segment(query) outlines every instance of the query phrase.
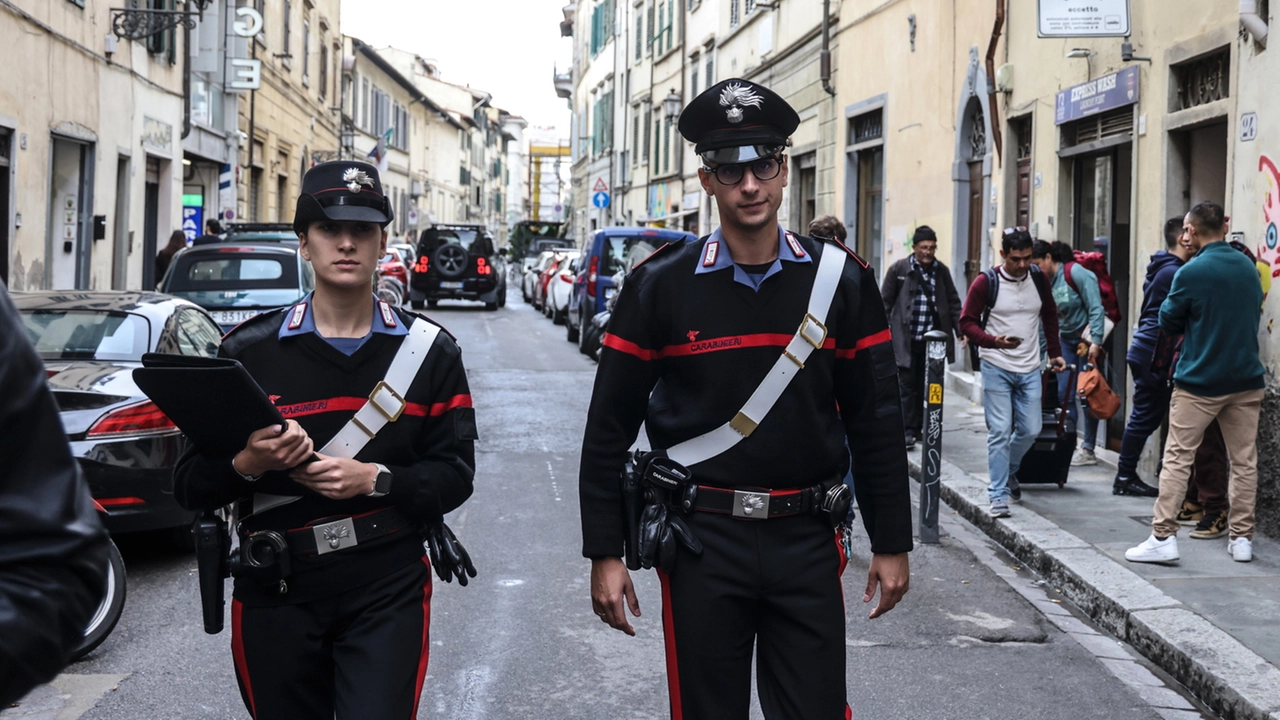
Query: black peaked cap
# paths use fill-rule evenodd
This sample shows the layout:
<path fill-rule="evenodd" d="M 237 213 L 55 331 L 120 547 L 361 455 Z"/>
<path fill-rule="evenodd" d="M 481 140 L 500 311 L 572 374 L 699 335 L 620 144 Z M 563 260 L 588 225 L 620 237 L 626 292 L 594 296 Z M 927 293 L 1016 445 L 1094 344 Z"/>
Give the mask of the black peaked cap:
<path fill-rule="evenodd" d="M 786 145 L 800 123 L 799 115 L 782 97 L 765 87 L 743 79 L 733 78 L 717 83 L 691 100 L 679 117 L 678 129 L 685 139 L 695 144 L 695 151 L 707 162 L 714 164 L 746 162 L 775 153 Z"/>
<path fill-rule="evenodd" d="M 332 161 L 319 164 L 307 171 L 303 178 L 301 191 L 297 202 L 293 228 L 296 232 L 303 233 L 312 222 L 324 220 L 371 222 L 384 226 L 390 223 L 394 217 L 390 201 L 386 198 L 377 168 L 369 163 L 354 161 Z"/>

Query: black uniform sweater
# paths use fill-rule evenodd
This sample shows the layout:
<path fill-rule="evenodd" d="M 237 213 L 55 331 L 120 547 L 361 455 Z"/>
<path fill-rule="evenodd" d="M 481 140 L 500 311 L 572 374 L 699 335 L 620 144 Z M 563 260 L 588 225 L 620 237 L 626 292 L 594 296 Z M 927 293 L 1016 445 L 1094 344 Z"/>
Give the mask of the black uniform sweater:
<path fill-rule="evenodd" d="M 822 252 L 850 253 L 827 317 L 828 336 L 753 433 L 726 452 L 691 467 L 696 483 L 725 487 L 798 488 L 842 477 L 848 465 L 844 442 L 852 449 L 856 496 L 875 553 L 904 553 L 912 548 L 912 527 L 897 373 L 884 309 L 872 271 L 843 245 L 820 243 L 804 237 L 798 239 L 813 263 L 782 262 L 782 271 L 765 280 L 757 292 L 735 281 L 730 269 L 695 275 L 706 240 L 665 246 L 631 272 L 622 287 L 604 339 L 583 444 L 580 474 L 583 555 L 592 558 L 622 556 L 624 530 L 619 483 L 620 469 L 643 421 L 654 449 L 664 449 L 712 430 L 732 419 L 759 385 L 802 322 Z"/>
<path fill-rule="evenodd" d="M 180 504 L 189 509 L 211 509 L 260 493 L 300 497 L 297 501 L 246 518 L 243 531 L 295 529 L 319 519 L 355 515 L 393 506 L 415 522 L 436 519 L 461 505 L 471 494 L 474 471 L 475 418 L 459 347 L 447 332 L 440 332 L 419 372 L 404 395 L 408 407 L 396 422 L 386 424 L 354 459 L 387 466 L 394 477 L 389 495 L 379 498 L 360 496 L 340 501 L 329 499 L 300 485 L 283 472 L 269 472 L 256 482 L 246 481 L 231 468 L 231 457 L 209 456 L 190 447 L 175 468 L 175 495 Z M 219 355 L 239 360 L 288 419 L 297 420 L 319 450 L 348 422 L 385 374 L 404 337 L 375 333 L 351 357 L 343 354 L 313 333 L 279 339 L 277 335 L 286 310 L 261 314 L 234 329 L 224 338 Z M 339 593 L 420 561 L 424 553 L 421 534 L 413 526 L 353 547 L 317 556 L 292 556 L 286 594 L 242 577 L 235 581 L 235 597 L 248 604 L 269 605 L 301 602 Z M 397 318 L 405 326 L 428 319 L 397 310 Z"/>

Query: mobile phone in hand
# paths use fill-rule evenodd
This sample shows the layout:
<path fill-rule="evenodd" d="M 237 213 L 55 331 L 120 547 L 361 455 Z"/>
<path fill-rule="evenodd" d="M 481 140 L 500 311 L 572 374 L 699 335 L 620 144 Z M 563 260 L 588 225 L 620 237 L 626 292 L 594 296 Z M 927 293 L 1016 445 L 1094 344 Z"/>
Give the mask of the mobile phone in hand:
<path fill-rule="evenodd" d="M 1016 344 L 1021 344 L 1023 338 L 1016 336 L 1006 336 L 1006 339 Z"/>

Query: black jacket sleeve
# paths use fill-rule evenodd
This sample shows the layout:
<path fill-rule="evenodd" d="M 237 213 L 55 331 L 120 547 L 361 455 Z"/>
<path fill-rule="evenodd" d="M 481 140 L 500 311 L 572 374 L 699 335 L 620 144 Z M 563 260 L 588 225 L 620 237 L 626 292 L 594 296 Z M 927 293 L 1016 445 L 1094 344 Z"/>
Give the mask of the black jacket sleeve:
<path fill-rule="evenodd" d="M 472 495 L 475 470 L 474 444 L 478 437 L 474 409 L 459 346 L 445 333 L 441 332 L 418 380 L 429 384 L 428 396 L 432 399 L 433 413 L 424 420 L 422 430 L 414 442 L 415 455 L 421 459 L 409 465 L 387 465 L 394 479 L 388 498 L 414 520 L 436 520 L 463 504 Z"/>
<path fill-rule="evenodd" d="M 658 379 L 653 359 L 652 302 L 644 286 L 650 267 L 639 267 L 627 278 L 619 292 L 603 342 L 584 435 L 579 478 L 580 507 L 583 533 L 583 555 L 588 558 L 621 557 L 623 553 L 624 526 L 620 484 L 620 476 L 627 454 L 646 416 L 649 397 Z"/>
<path fill-rule="evenodd" d="M 904 428 L 900 404 L 896 364 L 882 299 L 876 289 L 874 272 L 853 259 L 847 265 L 840 288 L 843 296 L 843 311 L 838 321 L 835 372 L 836 397 L 852 454 L 854 485 L 859 507 L 874 553 L 900 553 L 912 550 L 912 526 L 906 452 L 903 442 Z M 823 252 L 841 251 L 835 246 L 825 246 Z"/>
<path fill-rule="evenodd" d="M 41 362 L 26 339 L 25 330 L 6 292 L 0 287 L 0 398 L 0 504 L 0 707 L 6 707 L 36 685 L 51 679 L 66 665 L 70 654 L 79 644 L 91 614 L 104 595 L 108 541 L 77 463 L 72 457 Z"/>

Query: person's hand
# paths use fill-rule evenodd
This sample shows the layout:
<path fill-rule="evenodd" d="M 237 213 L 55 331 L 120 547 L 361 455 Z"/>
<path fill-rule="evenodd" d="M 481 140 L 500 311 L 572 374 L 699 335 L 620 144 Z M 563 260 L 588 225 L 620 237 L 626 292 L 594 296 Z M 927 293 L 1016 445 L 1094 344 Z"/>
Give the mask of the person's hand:
<path fill-rule="evenodd" d="M 287 420 L 284 425 L 273 425 L 254 432 L 249 438 L 245 448 L 233 458 L 233 465 L 237 471 L 251 476 L 258 476 L 268 471 L 277 471 L 288 470 L 298 465 L 313 453 L 313 445 L 311 439 L 298 423 L 292 420 Z"/>
<path fill-rule="evenodd" d="M 326 497 L 337 500 L 347 499 L 359 495 L 366 495 L 374 490 L 378 469 L 375 465 L 350 459 L 317 454 L 318 460 L 295 468 L 289 474 L 293 480 Z"/>
<path fill-rule="evenodd" d="M 635 631 L 627 619 L 626 614 L 627 606 L 634 617 L 640 617 L 641 611 L 628 570 L 620 558 L 614 556 L 592 560 L 591 582 L 592 607 L 596 615 L 606 624 L 631 636 L 635 636 Z"/>
<path fill-rule="evenodd" d="M 877 584 L 880 590 L 880 600 L 869 615 L 869 619 L 874 619 L 892 610 L 909 590 L 909 565 L 907 552 L 897 554 L 874 554 L 869 568 L 867 584 L 863 599 L 863 603 L 869 603 L 875 595 Z"/>
<path fill-rule="evenodd" d="M 967 336 L 961 335 L 958 337 L 959 347 L 961 349 L 967 349 L 968 345 L 968 341 Z"/>
<path fill-rule="evenodd" d="M 1096 343 L 1090 343 L 1088 350 L 1088 361 L 1092 364 L 1096 365 L 1099 357 L 1102 351 L 1102 346 Z"/>
<path fill-rule="evenodd" d="M 994 338 L 994 346 L 998 349 L 1012 349 L 1018 347 L 1022 341 L 1021 339 L 1013 339 L 1006 335 L 1001 335 Z"/>
<path fill-rule="evenodd" d="M 1067 365 L 1065 361 L 1062 357 L 1055 357 L 1050 359 L 1050 369 L 1056 373 L 1061 373 L 1067 369 Z"/>

